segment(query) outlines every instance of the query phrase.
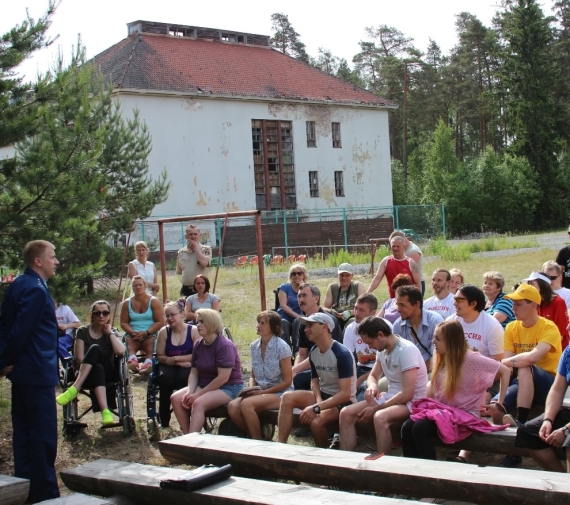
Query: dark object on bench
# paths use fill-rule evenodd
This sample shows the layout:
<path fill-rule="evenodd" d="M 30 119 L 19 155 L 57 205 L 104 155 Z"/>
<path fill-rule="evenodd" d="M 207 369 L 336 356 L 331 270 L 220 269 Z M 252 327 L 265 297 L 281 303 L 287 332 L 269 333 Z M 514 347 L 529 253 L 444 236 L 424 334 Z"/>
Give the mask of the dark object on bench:
<path fill-rule="evenodd" d="M 217 483 L 232 477 L 232 468 L 230 464 L 219 467 L 211 465 L 205 465 L 184 475 L 175 478 L 165 479 L 160 481 L 160 488 L 173 489 L 191 492 Z"/>

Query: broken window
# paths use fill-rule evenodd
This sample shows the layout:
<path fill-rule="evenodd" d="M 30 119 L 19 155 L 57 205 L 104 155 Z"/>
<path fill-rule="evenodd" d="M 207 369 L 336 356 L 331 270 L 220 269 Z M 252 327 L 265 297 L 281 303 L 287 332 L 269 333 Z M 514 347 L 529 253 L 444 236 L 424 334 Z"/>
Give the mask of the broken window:
<path fill-rule="evenodd" d="M 307 121 L 306 124 L 307 143 L 307 147 L 316 147 L 316 133 L 315 122 L 313 121 Z"/>
<path fill-rule="evenodd" d="M 319 195 L 318 180 L 318 172 L 316 171 L 309 171 L 309 180 L 310 196 L 313 197 L 318 197 Z"/>
<path fill-rule="evenodd" d="M 332 130 L 333 148 L 341 148 L 341 142 L 340 123 L 338 122 L 333 122 L 332 125 Z"/>
<path fill-rule="evenodd" d="M 343 171 L 335 171 L 334 173 L 335 191 L 335 195 L 338 197 L 345 197 L 344 192 L 343 175 Z"/>
<path fill-rule="evenodd" d="M 256 197 L 256 207 L 260 210 L 296 209 L 296 195 L 293 152 L 292 125 L 291 121 L 278 121 L 252 120 L 252 134 L 254 165 L 254 173 Z"/>

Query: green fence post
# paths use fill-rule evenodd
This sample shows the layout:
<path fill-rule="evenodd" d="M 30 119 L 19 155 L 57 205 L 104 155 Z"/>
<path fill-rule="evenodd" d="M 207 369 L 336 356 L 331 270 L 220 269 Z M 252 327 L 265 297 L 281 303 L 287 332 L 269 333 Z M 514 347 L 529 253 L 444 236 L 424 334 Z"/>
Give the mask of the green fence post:
<path fill-rule="evenodd" d="M 286 212 L 284 209 L 283 214 L 284 231 L 285 251 L 285 257 L 289 257 L 288 246 L 288 242 L 287 223 L 287 219 Z"/>
<path fill-rule="evenodd" d="M 442 218 L 443 236 L 446 237 L 446 225 L 445 212 L 445 208 L 444 204 L 441 204 Z"/>
<path fill-rule="evenodd" d="M 394 206 L 395 227 L 395 229 L 400 229 L 399 222 L 399 206 Z"/>
<path fill-rule="evenodd" d="M 145 229 L 144 222 L 141 222 L 141 239 L 142 241 L 146 241 L 145 238 Z"/>
<path fill-rule="evenodd" d="M 343 224 L 344 244 L 344 248 L 347 253 L 348 251 L 348 242 L 347 227 L 347 223 L 346 208 L 342 208 L 343 220 Z"/>

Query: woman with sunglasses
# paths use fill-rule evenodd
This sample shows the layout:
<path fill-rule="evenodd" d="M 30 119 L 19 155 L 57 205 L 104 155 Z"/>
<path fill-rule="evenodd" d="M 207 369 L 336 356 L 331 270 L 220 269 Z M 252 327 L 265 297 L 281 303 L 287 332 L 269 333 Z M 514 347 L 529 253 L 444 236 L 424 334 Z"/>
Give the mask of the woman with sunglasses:
<path fill-rule="evenodd" d="M 217 295 L 209 293 L 210 287 L 210 282 L 207 276 L 199 273 L 194 279 L 193 286 L 195 294 L 188 296 L 186 300 L 186 304 L 184 310 L 184 317 L 186 321 L 195 321 L 196 315 L 196 311 L 200 308 L 210 308 L 219 311 L 220 309 L 220 300 Z"/>
<path fill-rule="evenodd" d="M 157 380 L 160 387 L 159 414 L 161 426 L 165 429 L 169 427 L 171 415 L 170 408 L 170 397 L 175 390 L 182 389 L 187 384 L 191 368 L 192 353 L 194 343 L 199 337 L 197 327 L 184 323 L 184 299 L 176 301 L 171 301 L 164 305 L 166 324 L 158 333 L 156 348 L 157 358 L 160 364 Z"/>
<path fill-rule="evenodd" d="M 90 313 L 91 323 L 87 326 L 82 326 L 77 330 L 74 347 L 74 353 L 76 362 L 79 367 L 78 375 L 73 385 L 68 388 L 65 392 L 56 397 L 56 402 L 60 405 L 66 405 L 77 397 L 79 391 L 83 388 L 93 391 L 102 415 L 102 425 L 106 426 L 114 424 L 113 416 L 107 405 L 106 383 L 118 381 L 118 372 L 114 364 L 114 357 L 124 355 L 125 349 L 116 330 L 109 325 L 110 315 L 110 304 L 104 300 L 99 300 L 92 305 Z"/>
<path fill-rule="evenodd" d="M 282 329 L 281 338 L 288 342 L 292 349 L 296 349 L 297 343 L 293 342 L 292 335 L 296 334 L 297 323 L 293 326 L 297 318 L 302 317 L 303 313 L 299 305 L 297 295 L 299 290 L 299 286 L 307 281 L 309 277 L 306 266 L 302 263 L 295 263 L 290 267 L 288 276 L 289 282 L 281 284 L 278 288 L 278 302 L 279 306 L 276 310 L 282 319 Z"/>
<path fill-rule="evenodd" d="M 128 354 L 128 359 L 127 363 L 129 370 L 138 372 L 142 374 L 152 371 L 152 357 L 157 333 L 164 324 L 164 311 L 158 299 L 146 293 L 146 282 L 141 276 L 135 275 L 132 280 L 131 284 L 134 295 L 122 304 L 120 318 L 121 327 L 125 332 Z M 142 350 L 146 359 L 140 368 L 136 353 Z"/>
<path fill-rule="evenodd" d="M 243 388 L 240 359 L 235 344 L 222 335 L 223 323 L 219 313 L 212 309 L 198 309 L 196 316 L 196 324 L 200 338 L 194 343 L 192 358 L 192 366 L 188 382 L 188 387 L 178 391 L 171 396 L 171 401 L 175 415 L 184 434 L 200 432 L 204 424 L 207 411 L 226 404 L 235 399 Z"/>

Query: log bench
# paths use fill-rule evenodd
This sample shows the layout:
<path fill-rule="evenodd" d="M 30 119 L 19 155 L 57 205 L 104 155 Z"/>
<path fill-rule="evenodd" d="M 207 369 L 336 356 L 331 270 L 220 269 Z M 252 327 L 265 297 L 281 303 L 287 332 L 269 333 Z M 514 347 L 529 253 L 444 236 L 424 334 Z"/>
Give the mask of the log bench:
<path fill-rule="evenodd" d="M 40 502 L 43 505 L 114 505 L 116 504 L 112 501 L 82 494 L 78 493 L 68 495 Z"/>
<path fill-rule="evenodd" d="M 29 493 L 29 480 L 5 475 L 0 475 L 0 504 L 5 505 L 21 505 L 25 503 Z"/>
<path fill-rule="evenodd" d="M 185 470 L 100 459 L 81 466 L 60 472 L 63 483 L 71 490 L 104 496 L 119 494 L 126 496 L 140 505 L 154 505 L 165 503 L 200 505 L 250 504 L 289 505 L 293 502 L 297 505 L 312 505 L 326 503 L 343 505 L 355 499 L 354 494 L 306 486 L 256 480 L 234 477 L 194 492 L 186 492 L 159 488 L 159 481 L 166 478 L 175 478 L 189 471 Z M 418 502 L 362 495 L 358 495 L 358 505 L 412 505 Z"/>
<path fill-rule="evenodd" d="M 161 453 L 169 462 L 177 464 L 232 464 L 236 475 L 262 479 L 281 479 L 340 487 L 347 490 L 375 491 L 382 493 L 410 495 L 416 497 L 432 497 L 485 504 L 542 505 L 568 505 L 570 489 L 570 474 L 530 470 L 475 466 L 443 461 L 429 461 L 387 456 L 371 461 L 365 460 L 362 453 L 329 450 L 312 447 L 236 438 L 195 433 L 160 442 L 159 446 Z"/>

